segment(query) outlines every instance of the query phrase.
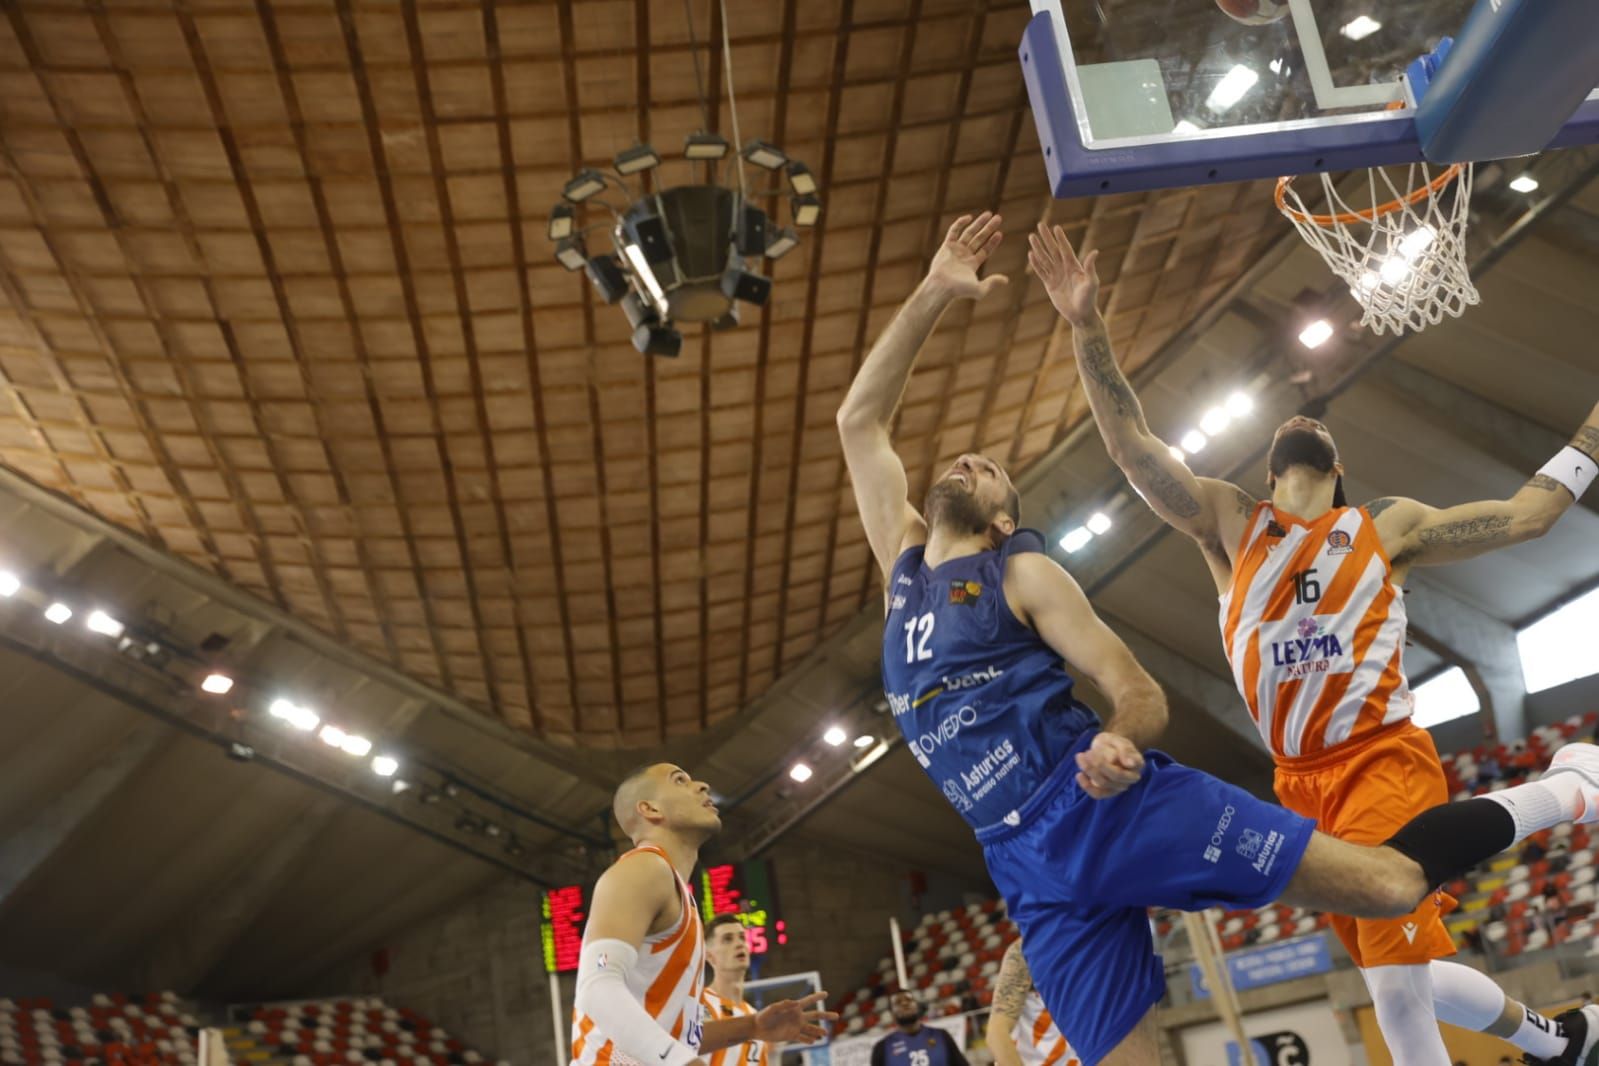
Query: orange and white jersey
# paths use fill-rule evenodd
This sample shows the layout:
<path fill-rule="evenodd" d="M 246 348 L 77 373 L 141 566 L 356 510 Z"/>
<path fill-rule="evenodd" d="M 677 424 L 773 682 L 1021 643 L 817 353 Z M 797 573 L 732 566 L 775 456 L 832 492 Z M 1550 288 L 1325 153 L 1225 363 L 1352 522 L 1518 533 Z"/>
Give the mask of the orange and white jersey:
<path fill-rule="evenodd" d="M 1055 1025 L 1037 990 L 1033 989 L 1028 994 L 1012 1034 L 1023 1066 L 1076 1066 L 1077 1060 L 1064 1037 Z"/>
<path fill-rule="evenodd" d="M 697 1050 L 702 1037 L 702 993 L 705 968 L 705 946 L 703 928 L 694 899 L 673 868 L 673 875 L 680 891 L 682 903 L 679 920 L 666 931 L 645 937 L 627 980 L 628 990 L 672 1037 Z M 589 1017 L 574 1010 L 571 1055 L 574 1066 L 606 1066 L 635 1064 L 635 1060 L 616 1049 L 613 1042 Z M 637 852 L 652 852 L 671 867 L 670 860 L 662 848 L 645 844 L 626 853 L 622 859 Z"/>
<path fill-rule="evenodd" d="M 754 1040 L 731 1046 L 712 1053 L 707 1066 L 768 1066 L 767 1045 L 764 1041 Z M 727 1000 L 718 995 L 713 988 L 707 986 L 702 995 L 706 1021 L 712 1021 L 753 1015 L 757 1012 L 751 1005 L 741 999 L 735 1002 Z"/>
<path fill-rule="evenodd" d="M 1278 760 L 1311 756 L 1406 719 L 1412 714 L 1413 699 L 1403 671 L 1402 656 L 1407 620 L 1402 591 L 1391 580 L 1391 567 L 1370 517 L 1360 508 L 1336 508 L 1311 523 L 1275 510 L 1269 501 L 1261 501 L 1251 519 L 1235 559 L 1231 588 L 1219 599 L 1223 644 L 1238 688 L 1267 746 Z"/>

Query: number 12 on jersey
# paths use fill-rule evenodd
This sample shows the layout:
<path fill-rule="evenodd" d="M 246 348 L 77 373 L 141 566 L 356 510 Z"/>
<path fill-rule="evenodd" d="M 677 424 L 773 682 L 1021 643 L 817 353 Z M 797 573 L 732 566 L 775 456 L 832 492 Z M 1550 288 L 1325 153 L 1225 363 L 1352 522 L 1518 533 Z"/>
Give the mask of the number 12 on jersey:
<path fill-rule="evenodd" d="M 935 619 L 933 613 L 924 613 L 918 617 L 910 619 L 905 623 L 906 639 L 906 663 L 929 660 L 933 655 L 928 645 L 934 628 Z"/>

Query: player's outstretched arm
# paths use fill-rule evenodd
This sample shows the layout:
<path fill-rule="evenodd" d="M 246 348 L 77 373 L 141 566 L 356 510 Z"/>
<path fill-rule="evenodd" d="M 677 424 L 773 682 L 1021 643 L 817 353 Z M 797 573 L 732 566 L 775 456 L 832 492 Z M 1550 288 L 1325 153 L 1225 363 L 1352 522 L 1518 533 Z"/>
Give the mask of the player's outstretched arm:
<path fill-rule="evenodd" d="M 1040 224 L 1030 240 L 1029 262 L 1059 312 L 1071 325 L 1079 377 L 1108 453 L 1160 517 L 1223 561 L 1229 560 L 1229 550 L 1238 540 L 1256 501 L 1237 486 L 1212 479 L 1198 479 L 1168 445 L 1150 431 L 1137 396 L 1116 361 L 1104 321 L 1098 309 L 1097 249 L 1079 260 L 1062 227 Z"/>
<path fill-rule="evenodd" d="M 1021 941 L 1012 942 L 1005 952 L 995 982 L 991 1011 L 986 1030 L 987 1044 L 993 1054 L 995 1066 L 1023 1066 L 1014 1036 L 1014 1029 L 1022 1014 L 1027 994 L 1032 985 L 1030 973 L 1021 949 Z"/>
<path fill-rule="evenodd" d="M 978 299 L 1007 281 L 1001 274 L 978 279 L 978 272 L 1001 243 L 1000 216 L 987 211 L 975 218 L 963 215 L 952 224 L 924 279 L 877 340 L 862 365 L 838 413 L 837 423 L 861 518 L 874 555 L 885 576 L 902 550 L 926 539 L 926 529 L 921 517 L 908 499 L 908 483 L 904 467 L 892 446 L 890 427 L 918 355 L 946 308 L 957 299 Z"/>
<path fill-rule="evenodd" d="M 1110 700 L 1114 710 L 1087 752 L 1078 754 L 1078 784 L 1096 799 L 1122 792 L 1140 779 L 1143 768 L 1142 750 L 1153 744 L 1164 730 L 1169 715 L 1164 693 L 1119 637 L 1097 616 L 1079 585 L 1062 567 L 1042 553 L 1026 552 L 1009 557 L 1003 591 L 1012 611 L 1078 672 L 1091 680 Z"/>
<path fill-rule="evenodd" d="M 1599 405 L 1567 446 L 1508 499 L 1476 502 L 1438 509 L 1405 498 L 1385 497 L 1366 505 L 1397 571 L 1415 565 L 1434 565 L 1466 560 L 1502 547 L 1542 537 L 1575 502 L 1599 473 Z"/>
<path fill-rule="evenodd" d="M 626 982 L 650 929 L 669 924 L 676 909 L 681 909 L 676 880 L 667 864 L 657 855 L 641 852 L 622 859 L 601 876 L 595 887 L 583 939 L 574 1005 L 576 1011 L 592 1020 L 618 1050 L 634 1060 L 664 1066 L 685 1066 L 702 1062 L 694 1048 L 670 1035 L 629 991 Z"/>
<path fill-rule="evenodd" d="M 827 993 L 819 991 L 796 1000 L 783 1000 L 771 1004 L 755 1014 L 704 1022 L 700 1051 L 707 1053 L 750 1041 L 809 1044 L 817 1042 L 827 1034 L 822 1022 L 837 1020 L 838 1014 L 824 1010 L 823 1006 Z"/>

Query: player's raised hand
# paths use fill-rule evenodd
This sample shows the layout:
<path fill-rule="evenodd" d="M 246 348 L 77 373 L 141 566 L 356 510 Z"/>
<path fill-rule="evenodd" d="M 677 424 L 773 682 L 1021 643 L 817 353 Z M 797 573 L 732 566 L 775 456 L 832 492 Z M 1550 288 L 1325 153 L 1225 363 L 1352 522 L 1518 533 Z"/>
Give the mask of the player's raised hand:
<path fill-rule="evenodd" d="M 1080 261 L 1063 228 L 1040 222 L 1035 233 L 1029 235 L 1029 263 L 1035 275 L 1041 280 L 1056 310 L 1075 327 L 1088 325 L 1096 317 L 1099 285 L 1096 269 L 1098 250 L 1091 250 Z"/>
<path fill-rule="evenodd" d="M 1114 733 L 1103 731 L 1095 735 L 1088 749 L 1075 755 L 1079 770 L 1076 779 L 1078 785 L 1094 799 L 1104 799 L 1125 791 L 1141 778 L 1144 766 L 1144 757 L 1131 740 Z"/>
<path fill-rule="evenodd" d="M 1003 275 L 992 275 L 979 279 L 979 272 L 1002 241 L 1001 218 L 998 214 L 986 211 L 974 218 L 966 215 L 956 219 L 934 257 L 928 273 L 928 282 L 939 286 L 956 298 L 979 299 L 1009 280 Z"/>
<path fill-rule="evenodd" d="M 757 1013 L 755 1021 L 755 1036 L 762 1041 L 809 1044 L 821 1040 L 827 1033 L 824 1022 L 837 1020 L 839 1015 L 820 1006 L 826 998 L 826 991 L 819 991 L 795 1000 L 784 1000 L 771 1004 Z"/>

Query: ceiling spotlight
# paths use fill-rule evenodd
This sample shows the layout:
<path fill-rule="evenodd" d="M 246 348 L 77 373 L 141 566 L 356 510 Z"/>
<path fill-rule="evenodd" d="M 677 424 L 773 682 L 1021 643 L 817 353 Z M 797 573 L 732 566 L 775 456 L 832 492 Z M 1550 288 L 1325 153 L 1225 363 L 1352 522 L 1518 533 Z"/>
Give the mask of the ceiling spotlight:
<path fill-rule="evenodd" d="M 585 244 L 581 236 L 575 235 L 560 240 L 557 245 L 555 255 L 558 262 L 569 271 L 576 271 L 584 269 L 588 263 L 588 258 Z"/>
<path fill-rule="evenodd" d="M 553 241 L 560 241 L 572 236 L 575 230 L 575 211 L 573 207 L 567 204 L 556 204 L 551 208 L 547 232 L 548 238 Z"/>
<path fill-rule="evenodd" d="M 663 289 L 642 248 L 637 244 L 624 244 L 623 250 L 635 279 L 643 285 L 655 307 L 665 306 L 666 298 Z"/>
<path fill-rule="evenodd" d="M 1227 429 L 1231 422 L 1231 418 L 1223 407 L 1216 406 L 1207 410 L 1202 416 L 1200 422 L 1200 430 L 1209 436 L 1214 437 L 1219 435 Z"/>
<path fill-rule="evenodd" d="M 0 571 L 0 597 L 9 598 L 15 595 L 21 589 L 21 582 L 17 575 L 10 571 Z"/>
<path fill-rule="evenodd" d="M 1178 134 L 1190 134 L 1199 132 L 1202 128 L 1186 118 L 1177 122 L 1174 126 L 1172 132 Z"/>
<path fill-rule="evenodd" d="M 811 195 L 817 193 L 818 187 L 814 176 L 803 163 L 795 161 L 788 164 L 786 170 L 790 187 L 793 193 L 801 195 Z"/>
<path fill-rule="evenodd" d="M 814 195 L 791 196 L 791 207 L 794 226 L 800 227 L 809 227 L 815 225 L 819 218 L 821 211 L 821 204 L 819 198 Z"/>
<path fill-rule="evenodd" d="M 783 166 L 788 159 L 781 149 L 765 141 L 755 139 L 748 142 L 742 150 L 743 157 L 752 164 L 768 170 L 775 170 Z"/>
<path fill-rule="evenodd" d="M 1196 454 L 1204 449 L 1209 440 L 1205 434 L 1196 429 L 1188 431 L 1180 440 L 1179 444 L 1183 451 L 1190 455 Z"/>
<path fill-rule="evenodd" d="M 689 136 L 685 141 L 684 155 L 687 159 L 701 161 L 719 160 L 725 157 L 730 149 L 729 141 L 715 133 L 698 132 Z"/>
<path fill-rule="evenodd" d="M 44 614 L 46 619 L 55 624 L 63 624 L 71 618 L 73 613 L 70 607 L 60 602 L 54 602 L 46 608 Z"/>
<path fill-rule="evenodd" d="M 614 303 L 622 297 L 628 289 L 627 279 L 620 262 L 615 255 L 607 255 L 592 256 L 587 262 L 587 273 L 596 290 L 607 304 Z"/>
<path fill-rule="evenodd" d="M 1342 26 L 1339 33 L 1353 41 L 1358 41 L 1376 32 L 1382 28 L 1382 23 L 1365 14 L 1361 14 Z"/>
<path fill-rule="evenodd" d="M 828 745 L 836 747 L 842 745 L 847 738 L 847 735 L 841 727 L 835 725 L 829 728 L 823 735 L 823 739 Z"/>
<path fill-rule="evenodd" d="M 1206 105 L 1210 110 L 1218 112 L 1227 110 L 1237 103 L 1259 80 L 1259 75 L 1255 70 L 1241 65 L 1235 65 L 1219 81 L 1207 98 Z"/>
<path fill-rule="evenodd" d="M 799 236 L 791 226 L 768 230 L 768 242 L 764 253 L 768 259 L 777 260 L 799 245 Z"/>
<path fill-rule="evenodd" d="M 743 262 L 738 256 L 732 256 L 722 276 L 721 291 L 727 297 L 760 306 L 765 304 L 769 296 L 772 284 L 769 278 L 745 270 Z"/>
<path fill-rule="evenodd" d="M 1318 319 L 1302 329 L 1298 336 L 1299 341 L 1308 349 L 1316 349 L 1332 337 L 1334 330 L 1329 321 L 1325 319 Z"/>
<path fill-rule="evenodd" d="M 1086 527 L 1093 535 L 1103 535 L 1111 529 L 1113 524 L 1109 516 L 1102 512 L 1096 512 L 1086 521 Z"/>
<path fill-rule="evenodd" d="M 614 159 L 614 167 L 621 175 L 630 175 L 654 168 L 662 161 L 653 148 L 646 144 L 639 144 L 616 155 Z"/>
<path fill-rule="evenodd" d="M 234 684 L 233 680 L 225 675 L 217 673 L 211 673 L 203 680 L 201 686 L 202 691 L 210 694 L 223 695 L 230 692 Z"/>
<path fill-rule="evenodd" d="M 869 734 L 863 734 L 855 738 L 853 745 L 856 749 L 864 749 L 870 747 L 877 742 L 877 738 Z"/>
<path fill-rule="evenodd" d="M 273 717 L 283 720 L 295 728 L 304 731 L 310 731 L 316 727 L 320 720 L 318 714 L 311 709 L 297 705 L 286 699 L 276 699 L 269 707 L 269 714 Z"/>
<path fill-rule="evenodd" d="M 680 354 L 682 343 L 682 333 L 669 327 L 645 324 L 638 327 L 634 330 L 632 342 L 636 350 L 643 354 L 656 355 L 666 357 L 676 357 Z"/>
<path fill-rule="evenodd" d="M 789 769 L 789 777 L 796 782 L 803 783 L 809 780 L 813 775 L 812 769 L 804 763 L 796 763 Z"/>
<path fill-rule="evenodd" d="M 1409 233 L 1400 240 L 1398 247 L 1399 254 L 1408 261 L 1413 261 L 1435 242 L 1437 238 L 1437 232 L 1431 225 L 1424 225 Z"/>
<path fill-rule="evenodd" d="M 363 736 L 350 734 L 345 736 L 339 746 L 346 754 L 357 757 L 363 757 L 369 753 L 372 747 L 372 742 Z"/>
<path fill-rule="evenodd" d="M 764 254 L 768 245 L 767 232 L 767 217 L 764 211 L 752 203 L 744 202 L 739 207 L 734 233 L 734 246 L 742 256 L 752 257 Z"/>
<path fill-rule="evenodd" d="M 319 736 L 322 741 L 332 747 L 341 748 L 349 735 L 337 725 L 328 724 L 320 731 Z"/>
<path fill-rule="evenodd" d="M 1515 192 L 1526 194 L 1535 191 L 1539 186 L 1539 182 L 1529 174 L 1522 174 L 1509 182 L 1508 187 Z"/>
<path fill-rule="evenodd" d="M 586 168 L 579 171 L 575 177 L 565 184 L 562 194 L 565 199 L 573 203 L 580 203 L 602 191 L 605 186 L 605 178 L 600 172 L 591 168 Z"/>
<path fill-rule="evenodd" d="M 120 637 L 125 630 L 125 625 L 104 611 L 96 609 L 86 619 L 86 627 L 92 632 L 114 638 Z"/>
<path fill-rule="evenodd" d="M 1252 413 L 1255 403 L 1249 394 L 1241 390 L 1236 390 L 1227 397 L 1224 407 L 1228 414 L 1235 419 L 1244 417 Z"/>
<path fill-rule="evenodd" d="M 398 795 L 402 794 L 414 787 L 408 782 L 403 779 L 395 778 L 391 784 L 391 794 Z"/>
<path fill-rule="evenodd" d="M 1069 554 L 1073 554 L 1085 547 L 1092 539 L 1094 534 L 1085 527 L 1080 526 L 1068 531 L 1058 542 L 1063 551 Z"/>
<path fill-rule="evenodd" d="M 379 776 L 388 777 L 392 776 L 397 772 L 399 764 L 397 760 L 390 756 L 382 755 L 373 758 L 371 765 L 373 772 Z"/>

